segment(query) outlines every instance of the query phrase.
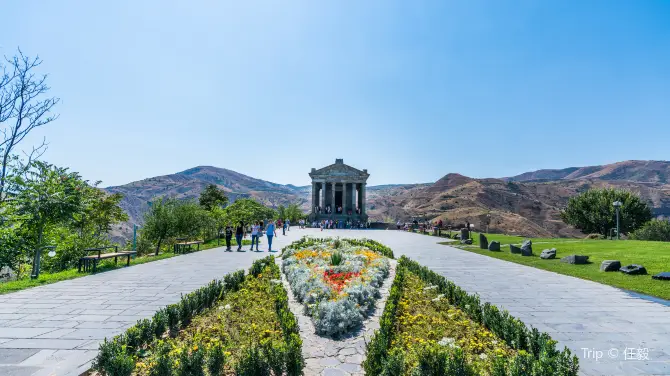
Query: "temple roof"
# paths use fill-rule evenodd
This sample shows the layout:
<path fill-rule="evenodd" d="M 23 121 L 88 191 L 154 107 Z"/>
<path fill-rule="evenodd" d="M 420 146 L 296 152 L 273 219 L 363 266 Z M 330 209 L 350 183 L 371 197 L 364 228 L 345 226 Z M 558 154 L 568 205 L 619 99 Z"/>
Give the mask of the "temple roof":
<path fill-rule="evenodd" d="M 369 176 L 366 169 L 360 170 L 343 163 L 343 159 L 336 159 L 335 163 L 325 167 L 318 169 L 313 168 L 309 175 L 313 179 L 330 179 L 334 178 L 339 180 L 344 178 L 364 182 Z"/>

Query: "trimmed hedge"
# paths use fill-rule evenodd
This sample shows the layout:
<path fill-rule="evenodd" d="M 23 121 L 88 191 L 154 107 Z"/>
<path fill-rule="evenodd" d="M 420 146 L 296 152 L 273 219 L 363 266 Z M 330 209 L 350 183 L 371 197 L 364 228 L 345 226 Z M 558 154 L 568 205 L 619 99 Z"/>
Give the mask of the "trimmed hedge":
<path fill-rule="evenodd" d="M 130 376 L 135 370 L 137 356 L 141 356 L 148 345 L 156 342 L 157 364 L 155 372 L 159 375 L 180 375 L 201 374 L 204 368 L 208 369 L 210 375 L 218 374 L 222 370 L 226 360 L 221 348 L 214 348 L 207 352 L 194 350 L 190 354 L 183 352 L 179 361 L 179 369 L 173 369 L 168 354 L 169 347 L 161 340 L 166 334 L 173 337 L 190 323 L 194 316 L 212 307 L 227 294 L 239 290 L 245 279 L 244 271 L 240 270 L 224 276 L 223 280 L 214 280 L 206 286 L 184 296 L 179 303 L 173 304 L 161 309 L 150 319 L 139 320 L 136 325 L 109 341 L 106 338 L 99 348 L 99 354 L 94 360 L 92 368 L 107 376 Z M 238 375 L 255 375 L 256 370 L 261 370 L 263 374 L 269 375 L 271 370 L 293 376 L 301 375 L 304 364 L 301 351 L 302 343 L 297 322 L 288 306 L 288 296 L 282 285 L 278 283 L 273 285 L 271 293 L 274 298 L 276 312 L 285 340 L 281 349 L 262 345 L 254 346 L 239 362 L 236 371 Z M 272 255 L 254 262 L 249 271 L 250 275 L 257 276 L 268 269 L 278 279 L 280 271 Z M 252 371 L 244 371 L 250 366 Z M 195 345 L 194 349 L 203 348 Z"/>
<path fill-rule="evenodd" d="M 547 333 L 540 333 L 536 328 L 528 329 L 524 323 L 510 315 L 507 311 L 501 311 L 495 306 L 488 303 L 482 304 L 478 296 L 469 294 L 444 277 L 417 263 L 404 256 L 399 261 L 396 274 L 386 306 L 381 318 L 380 328 L 373 337 L 367 348 L 367 358 L 363 365 L 367 375 L 398 375 L 398 364 L 402 362 L 402 354 L 397 352 L 388 353 L 395 334 L 397 308 L 402 295 L 405 275 L 408 271 L 416 275 L 426 283 L 437 286 L 438 290 L 448 298 L 449 303 L 460 308 L 474 321 L 482 324 L 511 347 L 519 352 L 516 356 L 507 359 L 501 358 L 495 362 L 494 372 L 495 376 L 520 376 L 524 375 L 543 376 L 576 376 L 578 372 L 578 359 L 566 348 L 562 351 L 556 350 L 556 343 Z M 420 358 L 420 373 L 426 375 L 441 374 L 447 370 L 456 370 L 463 365 L 462 356 L 452 351 L 441 351 L 437 349 L 427 349 Z"/>

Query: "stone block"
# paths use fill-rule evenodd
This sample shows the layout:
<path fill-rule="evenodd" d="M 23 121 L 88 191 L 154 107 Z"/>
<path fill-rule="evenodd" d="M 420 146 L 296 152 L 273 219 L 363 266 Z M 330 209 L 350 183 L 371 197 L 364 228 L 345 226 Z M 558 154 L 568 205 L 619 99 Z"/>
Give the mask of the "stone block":
<path fill-rule="evenodd" d="M 621 268 L 621 264 L 620 261 L 616 260 L 605 260 L 601 263 L 600 270 L 603 271 L 608 272 L 617 271 Z"/>
<path fill-rule="evenodd" d="M 619 270 L 624 273 L 626 274 L 633 275 L 640 275 L 647 274 L 646 268 L 644 266 L 636 264 L 632 264 L 620 268 Z"/>
<path fill-rule="evenodd" d="M 557 250 L 554 248 L 550 249 L 546 249 L 541 252 L 540 257 L 540 258 L 545 259 L 554 259 L 556 258 Z"/>
<path fill-rule="evenodd" d="M 510 252 L 513 254 L 521 254 L 521 248 L 516 246 L 512 244 L 509 245 L 510 249 Z"/>
<path fill-rule="evenodd" d="M 486 236 L 482 233 L 480 233 L 479 236 L 480 249 L 488 249 L 488 241 Z"/>
<path fill-rule="evenodd" d="M 568 255 L 570 256 L 563 257 L 560 262 L 564 262 L 570 264 L 587 264 L 588 262 L 589 256 L 579 255 Z"/>
<path fill-rule="evenodd" d="M 532 256 L 533 252 L 532 251 L 532 241 L 529 239 L 525 239 L 527 240 L 524 240 L 521 246 L 521 252 L 522 256 Z"/>
<path fill-rule="evenodd" d="M 491 251 L 500 251 L 500 242 L 496 241 L 492 241 L 489 243 L 488 250 Z"/>

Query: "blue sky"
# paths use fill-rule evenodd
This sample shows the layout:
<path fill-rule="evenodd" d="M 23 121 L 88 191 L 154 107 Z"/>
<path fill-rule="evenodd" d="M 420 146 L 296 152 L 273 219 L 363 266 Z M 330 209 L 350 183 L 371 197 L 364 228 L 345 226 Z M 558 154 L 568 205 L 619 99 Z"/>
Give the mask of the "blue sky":
<path fill-rule="evenodd" d="M 321 167 L 339 159 L 371 173 L 370 184 L 430 182 L 452 171 L 475 177 L 503 177 L 531 170 L 609 163 L 629 159 L 669 159 L 670 120 L 670 2 L 621 0 L 447 1 L 172 1 L 158 0 L 74 1 L 3 0 L 0 15 L 0 54 L 13 55 L 18 46 L 28 55 L 40 54 L 54 95 L 62 98 L 59 120 L 35 133 L 28 143 L 46 137 L 50 145 L 44 159 L 80 172 L 86 179 L 103 180 L 103 185 L 116 185 L 201 165 L 214 165 L 278 183 L 307 184 L 310 167 Z"/>

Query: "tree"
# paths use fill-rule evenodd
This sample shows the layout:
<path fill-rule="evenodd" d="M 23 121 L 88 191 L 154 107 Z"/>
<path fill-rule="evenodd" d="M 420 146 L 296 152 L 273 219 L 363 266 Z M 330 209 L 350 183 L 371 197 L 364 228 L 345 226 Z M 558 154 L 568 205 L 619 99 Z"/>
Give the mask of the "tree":
<path fill-rule="evenodd" d="M 626 190 L 616 189 L 591 189 L 581 194 L 570 198 L 566 209 L 561 212 L 561 217 L 565 223 L 572 225 L 586 233 L 597 233 L 603 235 L 607 235 L 611 228 L 616 228 L 616 211 L 613 204 L 616 200 L 622 203 L 620 210 L 620 232 L 629 233 L 639 228 L 653 217 L 648 205 L 636 194 Z"/>
<path fill-rule="evenodd" d="M 42 62 L 39 57 L 31 58 L 24 55 L 19 48 L 17 55 L 12 58 L 5 58 L 6 64 L 0 63 L 0 196 L 0 202 L 5 200 L 8 174 L 16 148 L 32 130 L 49 123 L 56 119 L 58 115 L 52 115 L 51 110 L 60 100 L 54 97 L 46 97 L 50 89 L 46 84 L 47 75 L 37 75 L 36 71 Z M 33 148 L 25 165 L 29 165 L 44 150 L 45 144 L 44 142 L 39 146 Z"/>
<path fill-rule="evenodd" d="M 283 222 L 286 218 L 286 207 L 282 206 L 284 205 L 279 205 L 276 210 L 277 212 L 278 218 L 282 220 Z"/>
<path fill-rule="evenodd" d="M 126 221 L 128 220 L 128 216 L 119 205 L 124 196 L 121 193 L 109 194 L 96 187 L 101 183 L 97 181 L 94 185 L 85 187 L 83 193 L 83 207 L 81 212 L 76 215 L 76 222 L 75 226 L 81 233 L 85 231 L 87 227 L 90 227 L 94 236 L 99 237 L 106 234 L 110 231 L 113 224 Z"/>
<path fill-rule="evenodd" d="M 192 239 L 198 236 L 204 230 L 211 227 L 213 225 L 213 221 L 206 210 L 194 202 L 188 201 L 180 201 L 182 202 L 177 202 L 173 210 L 175 228 L 174 229 L 175 236 L 178 236 Z"/>
<path fill-rule="evenodd" d="M 40 260 L 39 253 L 44 246 L 44 233 L 47 226 L 73 221 L 73 215 L 80 210 L 82 204 L 83 192 L 87 185 L 76 172 L 70 172 L 65 168 L 60 168 L 44 162 L 32 161 L 31 168 L 23 176 L 17 177 L 18 185 L 23 187 L 12 199 L 12 204 L 16 209 L 16 214 L 22 221 L 21 227 L 27 229 L 34 238 L 35 254 L 33 265 L 34 272 L 39 271 L 39 264 Z"/>
<path fill-rule="evenodd" d="M 216 185 L 210 183 L 201 193 L 199 199 L 199 204 L 208 211 L 212 211 L 216 207 L 224 207 L 228 202 L 228 198 L 223 190 L 219 189 Z"/>
<path fill-rule="evenodd" d="M 631 239 L 639 240 L 660 241 L 670 241 L 670 222 L 666 220 L 651 220 L 643 225 L 642 227 L 635 231 L 631 235 Z"/>
<path fill-rule="evenodd" d="M 158 255 L 162 242 L 171 236 L 172 236 L 175 230 L 175 221 L 174 210 L 176 206 L 176 199 L 164 198 L 153 201 L 151 204 L 150 210 L 145 214 L 144 221 L 144 226 L 142 230 L 142 236 L 144 236 L 151 241 L 156 243 L 156 249 L 155 254 Z"/>
<path fill-rule="evenodd" d="M 224 209 L 226 220 L 236 224 L 243 221 L 246 224 L 263 220 L 274 219 L 277 213 L 273 210 L 251 199 L 239 199 Z"/>
<path fill-rule="evenodd" d="M 305 216 L 304 214 L 298 205 L 298 204 L 293 203 L 288 206 L 285 211 L 285 218 L 289 219 L 292 223 L 296 223 L 297 221 L 301 219 Z"/>

